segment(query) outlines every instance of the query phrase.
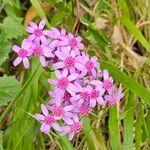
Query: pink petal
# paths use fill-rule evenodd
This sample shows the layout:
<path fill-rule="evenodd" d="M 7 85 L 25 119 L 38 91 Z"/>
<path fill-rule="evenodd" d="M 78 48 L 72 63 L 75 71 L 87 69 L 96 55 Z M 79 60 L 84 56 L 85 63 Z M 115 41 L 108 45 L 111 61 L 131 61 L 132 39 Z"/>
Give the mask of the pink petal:
<path fill-rule="evenodd" d="M 31 47 L 32 43 L 32 41 L 31 43 L 28 39 L 24 39 L 22 42 L 21 48 L 22 46 L 22 48 L 27 50 Z"/>
<path fill-rule="evenodd" d="M 84 44 L 80 43 L 78 45 L 79 50 L 80 49 L 84 49 Z"/>
<path fill-rule="evenodd" d="M 73 105 L 69 105 L 64 107 L 64 111 L 70 111 L 74 109 L 75 107 Z"/>
<path fill-rule="evenodd" d="M 79 36 L 75 38 L 77 41 L 77 42 L 81 42 L 82 40 L 83 39 Z"/>
<path fill-rule="evenodd" d="M 66 34 L 66 31 L 63 27 L 61 30 L 61 34 L 64 35 Z"/>
<path fill-rule="evenodd" d="M 12 46 L 13 52 L 14 50 L 17 54 L 20 50 L 20 47 L 16 46 L 18 45 L 14 45 Z"/>
<path fill-rule="evenodd" d="M 103 76 L 104 80 L 107 80 L 109 76 L 108 73 L 108 71 L 107 70 L 103 70 Z"/>
<path fill-rule="evenodd" d="M 35 34 L 31 34 L 28 38 L 29 41 L 33 41 L 36 37 Z"/>
<path fill-rule="evenodd" d="M 58 51 L 55 52 L 55 53 L 58 58 L 62 60 L 64 60 L 66 58 L 62 52 Z"/>
<path fill-rule="evenodd" d="M 87 69 L 84 69 L 79 76 L 81 78 L 83 78 L 87 73 Z"/>
<path fill-rule="evenodd" d="M 44 115 L 47 116 L 49 115 L 49 113 L 45 105 L 43 104 L 41 104 L 41 108 Z"/>
<path fill-rule="evenodd" d="M 56 85 L 57 83 L 57 81 L 53 79 L 48 79 L 48 81 L 51 85 L 52 84 Z"/>
<path fill-rule="evenodd" d="M 50 48 L 46 46 L 43 46 L 44 52 L 43 54 L 44 56 L 50 58 L 48 57 L 53 57 L 54 55 L 52 53 Z"/>
<path fill-rule="evenodd" d="M 42 29 L 43 29 L 46 23 L 45 19 L 42 19 L 39 24 L 39 28 Z"/>
<path fill-rule="evenodd" d="M 78 73 L 74 73 L 68 76 L 68 78 L 69 81 L 72 81 L 78 78 L 79 76 L 79 74 Z"/>
<path fill-rule="evenodd" d="M 81 71 L 84 69 L 84 66 L 81 64 L 77 62 L 76 61 L 75 66 L 76 68 Z"/>
<path fill-rule="evenodd" d="M 30 68 L 29 67 L 29 61 L 27 57 L 23 58 L 23 64 L 26 69 Z"/>
<path fill-rule="evenodd" d="M 34 29 L 30 26 L 29 25 L 26 29 L 26 31 L 30 33 L 34 33 Z"/>
<path fill-rule="evenodd" d="M 34 22 L 30 22 L 29 24 L 33 29 L 37 29 L 38 27 Z"/>
<path fill-rule="evenodd" d="M 69 137 L 70 142 L 73 138 L 75 134 L 74 132 L 71 132 L 69 136 Z"/>
<path fill-rule="evenodd" d="M 66 47 L 61 47 L 61 50 L 63 54 L 65 57 L 65 58 L 69 56 L 69 51 L 70 53 L 71 47 L 69 46 L 64 46 Z"/>
<path fill-rule="evenodd" d="M 70 101 L 75 101 L 79 100 L 80 96 L 81 95 L 75 95 L 74 97 L 73 95 L 70 99 Z"/>
<path fill-rule="evenodd" d="M 18 57 L 14 60 L 13 65 L 16 66 L 22 61 L 22 58 Z"/>
<path fill-rule="evenodd" d="M 62 73 L 63 77 L 67 77 L 68 73 L 68 70 L 66 69 L 64 69 Z"/>
<path fill-rule="evenodd" d="M 57 78 L 61 78 L 62 76 L 62 75 L 59 70 L 55 70 L 55 75 L 56 73 Z"/>
<path fill-rule="evenodd" d="M 53 65 L 55 68 L 55 69 L 59 69 L 64 67 L 64 63 L 62 62 L 58 62 Z"/>
<path fill-rule="evenodd" d="M 39 58 L 42 66 L 45 67 L 47 66 L 45 57 L 44 56 L 40 56 Z"/>
<path fill-rule="evenodd" d="M 75 122 L 79 122 L 79 118 L 78 115 L 74 115 L 73 119 L 74 119 Z"/>
<path fill-rule="evenodd" d="M 80 107 L 81 107 L 84 101 L 83 99 L 80 99 L 78 102 L 77 106 Z"/>
<path fill-rule="evenodd" d="M 43 115 L 39 114 L 35 114 L 35 118 L 40 121 L 44 121 L 45 117 Z"/>
<path fill-rule="evenodd" d="M 68 33 L 68 35 L 69 39 L 75 38 L 74 37 L 72 33 Z"/>
<path fill-rule="evenodd" d="M 58 126 L 60 125 L 56 123 L 52 123 L 54 124 L 52 125 L 55 130 L 59 132 L 63 131 L 62 130 L 60 126 Z"/>
<path fill-rule="evenodd" d="M 100 98 L 97 98 L 97 102 L 101 105 L 104 105 L 105 103 L 104 99 L 102 97 L 98 97 Z"/>
<path fill-rule="evenodd" d="M 76 86 L 72 83 L 69 83 L 68 87 L 70 90 L 75 92 L 79 92 L 79 91 Z"/>
<path fill-rule="evenodd" d="M 69 125 L 73 125 L 73 123 L 74 123 L 72 119 L 68 118 L 64 118 L 66 119 L 64 121 Z"/>
<path fill-rule="evenodd" d="M 50 126 L 44 123 L 41 125 L 40 131 L 41 129 L 41 132 L 45 132 L 43 133 L 48 134 L 50 130 Z"/>
<path fill-rule="evenodd" d="M 96 105 L 96 100 L 95 99 L 91 99 L 90 102 L 90 107 L 94 108 Z"/>

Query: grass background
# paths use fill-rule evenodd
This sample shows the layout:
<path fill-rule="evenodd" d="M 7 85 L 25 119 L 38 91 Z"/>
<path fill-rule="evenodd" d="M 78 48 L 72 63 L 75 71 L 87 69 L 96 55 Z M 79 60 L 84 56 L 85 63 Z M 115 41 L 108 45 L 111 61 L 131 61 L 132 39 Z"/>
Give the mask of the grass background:
<path fill-rule="evenodd" d="M 150 0 L 45 0 L 41 1 L 37 0 L 0 0 L 0 77 L 0 150 L 47 150 L 45 149 L 55 150 L 59 149 L 66 150 L 110 150 L 130 150 L 134 149 L 139 150 L 150 150 L 150 68 L 150 62 L 149 58 L 150 54 Z M 111 108 L 105 107 L 97 107 L 88 117 L 84 117 L 84 128 L 82 133 L 76 136 L 72 142 L 68 141 L 67 137 L 61 137 L 52 130 L 48 136 L 39 132 L 39 128 L 40 124 L 31 117 L 29 113 L 33 114 L 39 112 L 41 103 L 46 103 L 49 99 L 47 92 L 51 87 L 47 82 L 47 78 L 53 77 L 53 73 L 41 68 L 37 59 L 33 59 L 31 63 L 32 67 L 28 70 L 24 70 L 22 66 L 15 68 L 12 65 L 15 56 L 11 49 L 11 44 L 20 44 L 22 39 L 26 37 L 25 27 L 32 20 L 38 23 L 41 18 L 47 19 L 47 29 L 54 26 L 63 27 L 77 35 L 79 34 L 83 37 L 86 47 L 85 51 L 91 55 L 95 55 L 99 58 L 102 69 L 107 68 L 118 84 L 121 83 L 123 86 L 125 97 L 118 105 Z"/>

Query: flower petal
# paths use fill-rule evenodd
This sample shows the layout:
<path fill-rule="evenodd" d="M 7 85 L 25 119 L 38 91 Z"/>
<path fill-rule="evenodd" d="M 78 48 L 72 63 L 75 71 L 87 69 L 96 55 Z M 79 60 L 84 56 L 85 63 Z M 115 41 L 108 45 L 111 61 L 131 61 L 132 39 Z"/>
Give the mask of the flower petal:
<path fill-rule="evenodd" d="M 45 19 L 42 19 L 39 24 L 39 28 L 42 29 L 43 29 L 46 23 Z"/>
<path fill-rule="evenodd" d="M 22 61 L 22 58 L 18 57 L 14 60 L 13 65 L 16 66 Z"/>
<path fill-rule="evenodd" d="M 48 134 L 50 130 L 50 126 L 44 123 L 41 125 L 40 131 L 41 129 L 41 132 L 45 132 L 43 133 Z"/>
<path fill-rule="evenodd" d="M 78 73 L 74 73 L 70 75 L 69 74 L 68 79 L 69 81 L 73 81 L 79 77 L 79 74 Z"/>
<path fill-rule="evenodd" d="M 53 123 L 53 125 L 52 125 L 55 130 L 59 132 L 63 131 L 62 130 L 58 123 Z"/>
<path fill-rule="evenodd" d="M 23 58 L 23 64 L 26 69 L 30 68 L 29 67 L 29 61 L 27 57 Z"/>
<path fill-rule="evenodd" d="M 16 46 L 18 45 L 13 45 L 12 48 L 12 50 L 16 52 L 17 54 L 20 50 L 20 47 Z"/>
<path fill-rule="evenodd" d="M 39 58 L 42 66 L 45 67 L 47 66 L 45 57 L 44 56 L 40 56 Z"/>
<path fill-rule="evenodd" d="M 44 121 L 45 117 L 43 115 L 39 114 L 35 114 L 35 118 L 40 121 Z"/>
<path fill-rule="evenodd" d="M 43 104 L 41 104 L 41 108 L 44 115 L 47 116 L 49 115 L 49 113 L 45 105 Z"/>

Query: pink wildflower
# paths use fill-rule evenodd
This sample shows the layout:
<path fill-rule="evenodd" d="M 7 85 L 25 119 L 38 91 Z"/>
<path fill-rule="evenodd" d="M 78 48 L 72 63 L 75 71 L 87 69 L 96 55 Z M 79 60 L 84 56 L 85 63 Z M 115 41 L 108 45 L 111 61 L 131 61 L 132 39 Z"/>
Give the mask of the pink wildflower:
<path fill-rule="evenodd" d="M 43 133 L 48 134 L 50 130 L 51 126 L 52 127 L 57 131 L 61 132 L 62 129 L 61 128 L 57 122 L 56 124 L 56 121 L 53 115 L 49 114 L 49 113 L 45 105 L 43 104 L 42 103 L 41 107 L 43 114 L 35 114 L 35 118 L 40 121 L 42 122 L 41 129 L 40 127 L 41 132 L 45 132 Z"/>
<path fill-rule="evenodd" d="M 35 40 L 36 43 L 39 43 L 41 39 L 44 35 L 43 34 L 43 29 L 45 25 L 46 21 L 44 19 L 40 21 L 39 26 L 37 26 L 34 22 L 30 22 L 28 27 L 26 29 L 27 32 L 31 33 L 31 34 L 28 39 L 31 41 Z"/>
<path fill-rule="evenodd" d="M 14 60 L 13 65 L 16 66 L 21 62 L 23 61 L 23 64 L 26 69 L 30 68 L 29 67 L 29 62 L 28 57 L 31 56 L 31 44 L 33 44 L 26 39 L 25 38 L 22 42 L 22 43 L 21 47 L 16 46 L 18 45 L 13 45 L 12 50 L 13 48 L 13 52 L 14 50 L 18 55 L 18 57 Z"/>

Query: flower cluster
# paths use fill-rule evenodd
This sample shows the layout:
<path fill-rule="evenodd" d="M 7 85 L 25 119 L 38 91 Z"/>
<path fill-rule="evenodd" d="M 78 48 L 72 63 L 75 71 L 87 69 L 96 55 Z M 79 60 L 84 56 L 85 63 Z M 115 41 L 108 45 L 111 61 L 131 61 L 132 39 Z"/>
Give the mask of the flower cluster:
<path fill-rule="evenodd" d="M 18 57 L 13 62 L 14 66 L 16 66 L 22 61 L 25 68 L 29 68 L 29 60 L 36 55 L 39 59 L 42 66 L 45 67 L 53 66 L 55 70 L 56 78 L 54 79 L 48 79 L 48 82 L 53 85 L 53 90 L 48 92 L 51 99 L 47 104 L 42 104 L 41 106 L 42 114 L 35 114 L 35 118 L 42 123 L 40 130 L 48 135 L 51 127 L 53 128 L 62 135 L 69 134 L 69 138 L 71 141 L 75 134 L 80 132 L 82 129 L 82 124 L 81 116 L 87 115 L 98 105 L 107 105 L 111 106 L 116 104 L 119 100 L 123 98 L 123 94 L 120 86 L 119 88 L 115 85 L 112 77 L 110 77 L 107 70 L 100 70 L 100 65 L 98 61 L 97 57 L 89 57 L 89 55 L 81 50 L 85 47 L 82 42 L 82 38 L 79 36 L 76 37 L 64 29 L 59 30 L 55 28 L 51 28 L 50 30 L 44 30 L 45 20 L 42 20 L 39 24 L 39 26 L 32 22 L 29 25 L 25 30 L 31 34 L 28 38 L 23 40 L 21 47 L 15 45 L 11 48 L 17 53 Z"/>

